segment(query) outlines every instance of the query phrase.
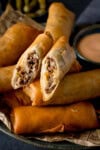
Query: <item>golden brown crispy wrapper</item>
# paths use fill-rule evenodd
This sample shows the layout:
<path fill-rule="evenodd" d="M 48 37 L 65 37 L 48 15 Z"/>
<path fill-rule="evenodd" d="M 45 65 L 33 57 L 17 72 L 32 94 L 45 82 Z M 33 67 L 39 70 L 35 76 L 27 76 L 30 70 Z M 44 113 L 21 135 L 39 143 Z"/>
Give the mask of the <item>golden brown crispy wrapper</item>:
<path fill-rule="evenodd" d="M 88 129 L 98 128 L 99 127 L 99 123 L 97 118 L 95 110 L 92 104 L 88 102 L 82 102 L 68 106 L 48 107 L 35 107 L 31 106 L 21 107 L 14 108 L 11 114 L 11 120 L 12 124 L 13 132 L 17 134 L 23 134 L 42 133 L 46 133 L 51 132 L 49 133 L 59 132 L 63 132 L 68 131 L 66 132 L 75 131 L 80 131 Z"/>
<path fill-rule="evenodd" d="M 17 90 L 13 90 L 9 92 L 4 93 L 1 97 L 1 98 L 8 107 L 9 105 L 9 109 L 10 107 L 11 109 L 16 107 L 21 106 L 31 105 L 31 101 L 29 97 L 23 92 L 23 89 L 19 89 Z"/>
<path fill-rule="evenodd" d="M 17 23 L 8 28 L 4 35 L 0 38 L 0 67 L 5 66 L 14 65 L 18 60 L 20 56 L 33 41 L 40 32 L 36 29 L 30 26 L 23 23 L 19 23 L 21 22 Z"/>
<path fill-rule="evenodd" d="M 4 92 L 2 93 L 9 91 L 13 89 L 11 85 L 11 80 L 13 72 L 15 66 L 14 65 L 12 66 L 1 67 L 0 70 L 0 93 L 1 93 Z"/>
<path fill-rule="evenodd" d="M 46 25 L 45 32 L 45 33 L 49 33 L 53 38 L 55 44 L 52 47 L 45 57 L 42 62 L 41 74 L 40 79 L 40 83 L 43 96 L 43 100 L 46 101 L 50 100 L 53 96 L 53 95 L 61 80 L 62 80 L 66 73 L 70 72 L 74 72 L 75 70 L 79 71 L 81 68 L 80 64 L 79 63 L 76 59 L 76 56 L 74 51 L 71 46 L 70 47 L 69 40 L 70 36 L 74 22 L 75 16 L 71 11 L 67 10 L 62 3 L 52 3 L 49 9 L 49 14 Z"/>
<path fill-rule="evenodd" d="M 66 8 L 63 3 L 57 2 L 55 2 L 51 4 L 48 11 L 48 16 L 45 29 L 45 32 L 49 33 L 52 37 L 55 43 L 57 40 L 57 39 L 64 35 L 65 36 L 66 36 L 69 41 L 69 39 L 74 25 L 75 19 L 75 14 L 71 11 Z"/>
<path fill-rule="evenodd" d="M 66 75 L 59 85 L 54 94 L 52 98 L 48 101 L 44 101 L 43 98 L 40 86 L 40 81 L 38 80 L 34 82 L 28 86 L 24 88 L 24 92 L 28 95 L 33 102 L 33 105 L 46 105 L 67 104 L 73 103 L 89 99 L 94 99 L 92 98 L 100 97 L 100 69 L 96 69 L 92 70 L 76 73 Z"/>
<path fill-rule="evenodd" d="M 43 101 L 42 98 L 43 100 L 42 96 L 43 98 L 40 86 L 40 81 L 39 80 L 35 80 L 34 82 L 23 88 L 23 92 L 29 97 L 32 102 L 33 105 L 40 105 L 44 102 Z"/>
<path fill-rule="evenodd" d="M 66 104 L 66 103 L 68 104 L 89 99 L 89 100 L 97 97 L 100 97 L 100 69 L 93 69 L 95 70 L 90 70 L 82 72 L 71 74 L 67 76 L 66 74 L 65 78 L 62 81 L 60 85 L 57 89 L 54 95 L 50 101 L 52 101 L 49 103 L 55 104 L 53 103 L 58 104 Z"/>
<path fill-rule="evenodd" d="M 48 53 L 44 58 L 42 62 L 41 71 L 40 80 L 41 88 L 43 96 L 43 100 L 46 101 L 50 100 L 53 96 L 54 93 L 61 81 L 65 75 L 66 74 L 71 70 L 72 71 L 71 67 L 72 67 L 75 62 L 76 64 L 76 57 L 75 53 L 73 49 L 69 44 L 66 37 L 65 36 L 61 36 L 52 47 Z M 74 69 L 75 67 L 77 71 L 78 70 L 75 65 L 74 64 Z"/>

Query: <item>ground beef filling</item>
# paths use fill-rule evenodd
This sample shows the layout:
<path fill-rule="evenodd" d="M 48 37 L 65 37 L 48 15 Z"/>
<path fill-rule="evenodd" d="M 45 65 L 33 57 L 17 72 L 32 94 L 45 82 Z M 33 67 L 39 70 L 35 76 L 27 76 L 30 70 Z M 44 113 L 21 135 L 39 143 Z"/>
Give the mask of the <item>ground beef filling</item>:
<path fill-rule="evenodd" d="M 54 88 L 55 88 L 56 84 L 54 78 L 54 74 L 56 70 L 57 69 L 56 64 L 53 58 L 48 57 L 46 60 L 45 65 L 46 63 L 47 70 L 46 68 L 47 72 L 47 76 L 48 84 L 45 90 L 47 94 L 48 93 L 51 93 Z"/>
<path fill-rule="evenodd" d="M 35 51 L 33 52 L 28 55 L 27 62 L 29 70 L 29 73 L 34 72 L 32 71 L 37 71 L 39 66 L 39 58 L 36 52 Z"/>
<path fill-rule="evenodd" d="M 24 67 L 23 69 L 20 65 L 17 69 L 18 75 L 18 84 L 23 85 L 25 85 L 29 83 L 32 79 L 33 73 L 37 72 L 39 63 L 39 58 L 37 54 L 35 53 L 37 52 L 32 52 L 28 54 L 27 60 L 27 64 L 26 64 L 28 69 L 26 71 Z"/>

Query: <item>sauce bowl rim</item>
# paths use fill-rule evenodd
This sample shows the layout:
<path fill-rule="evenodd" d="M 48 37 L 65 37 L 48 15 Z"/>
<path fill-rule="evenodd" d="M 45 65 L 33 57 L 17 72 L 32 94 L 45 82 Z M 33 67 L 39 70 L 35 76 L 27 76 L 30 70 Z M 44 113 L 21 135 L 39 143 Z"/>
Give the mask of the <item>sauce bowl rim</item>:
<path fill-rule="evenodd" d="M 74 38 L 73 43 L 73 47 L 75 51 L 76 55 L 78 58 L 86 63 L 90 63 L 92 66 L 92 64 L 98 66 L 100 66 L 100 62 L 96 62 L 91 60 L 80 54 L 80 53 L 77 47 L 78 42 L 83 38 L 88 35 L 96 33 L 100 33 L 100 24 L 93 24 L 95 25 L 91 25 L 82 29 L 78 32 Z M 99 30 L 99 32 L 95 31 L 98 30 Z"/>

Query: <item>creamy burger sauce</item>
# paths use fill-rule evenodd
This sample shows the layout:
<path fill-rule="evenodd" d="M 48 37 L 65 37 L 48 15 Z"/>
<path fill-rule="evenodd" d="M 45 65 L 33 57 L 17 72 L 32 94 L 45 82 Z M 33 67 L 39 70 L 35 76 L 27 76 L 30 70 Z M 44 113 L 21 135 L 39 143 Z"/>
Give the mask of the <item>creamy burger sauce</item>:
<path fill-rule="evenodd" d="M 100 63 L 100 33 L 93 33 L 95 34 L 91 34 L 86 36 L 81 39 L 77 46 L 79 53 L 84 57 L 85 57 L 90 60 L 95 62 Z"/>

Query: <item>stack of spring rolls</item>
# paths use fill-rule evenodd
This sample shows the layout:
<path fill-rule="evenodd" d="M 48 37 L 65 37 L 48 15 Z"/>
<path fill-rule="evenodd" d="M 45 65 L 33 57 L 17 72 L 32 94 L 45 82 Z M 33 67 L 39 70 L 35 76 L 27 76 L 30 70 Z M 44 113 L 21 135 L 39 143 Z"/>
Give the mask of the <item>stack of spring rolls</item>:
<path fill-rule="evenodd" d="M 27 47 L 17 59 L 16 63 L 11 59 L 16 57 L 16 53 L 18 53 L 16 47 L 21 47 L 19 50 L 23 48 L 23 45 L 25 41 L 25 35 L 23 38 L 20 36 L 21 32 L 18 34 L 15 31 L 14 34 L 18 35 L 18 39 L 21 37 L 22 40 L 19 40 L 19 43 L 15 44 L 17 43 L 11 39 L 13 39 L 12 34 L 10 38 L 12 42 L 8 49 L 9 53 L 9 58 L 11 54 L 14 57 L 7 59 L 7 65 L 14 65 L 1 68 L 0 79 L 0 93 L 3 93 L 2 97 L 6 104 L 8 104 L 11 109 L 10 115 L 10 119 L 12 126 L 12 131 L 16 134 L 28 134 L 64 132 L 77 132 L 91 129 L 95 129 L 100 127 L 100 121 L 97 112 L 98 112 L 90 100 L 97 97 L 100 97 L 100 69 L 96 69 L 85 71 L 82 70 L 83 66 L 81 66 L 76 57 L 75 51 L 69 42 L 70 36 L 72 32 L 75 20 L 75 14 L 66 8 L 61 2 L 55 2 L 50 5 L 48 12 L 48 16 L 45 28 L 43 33 L 39 33 Z M 9 50 L 14 42 L 13 51 L 17 51 L 13 55 L 10 50 Z M 5 65 L 5 62 L 0 62 L 1 66 Z M 28 39 L 33 33 L 30 31 Z M 9 37 L 5 34 L 2 38 Z M 4 75 L 9 73 L 9 76 Z M 23 29 L 23 34 L 25 31 Z"/>

